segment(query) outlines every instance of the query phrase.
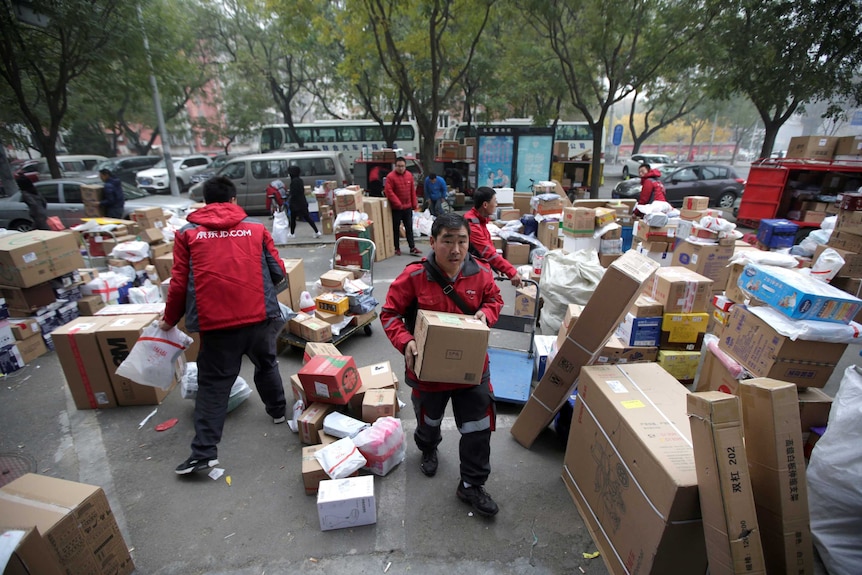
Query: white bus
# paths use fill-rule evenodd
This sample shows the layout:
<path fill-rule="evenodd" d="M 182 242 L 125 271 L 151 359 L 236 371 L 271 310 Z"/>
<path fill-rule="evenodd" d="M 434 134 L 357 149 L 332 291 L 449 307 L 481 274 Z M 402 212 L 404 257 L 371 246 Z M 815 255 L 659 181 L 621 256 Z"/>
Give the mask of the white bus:
<path fill-rule="evenodd" d="M 329 120 L 310 123 L 294 124 L 300 143 L 292 139 L 288 124 L 276 124 L 263 126 L 260 133 L 259 146 L 262 153 L 279 150 L 292 150 L 302 147 L 330 151 L 341 151 L 353 169 L 353 162 L 360 157 L 364 147 L 370 152 L 385 148 L 386 144 L 381 127 L 375 120 Z M 420 149 L 418 128 L 415 122 L 404 120 L 397 129 L 394 147 L 403 149 L 405 154 L 418 154 Z"/>
<path fill-rule="evenodd" d="M 558 121 L 556 126 L 554 142 L 567 142 L 569 151 L 569 157 L 579 156 L 584 153 L 592 151 L 593 143 L 593 133 L 588 123 L 581 121 Z M 456 124 L 445 128 L 442 132 L 442 139 L 462 141 L 466 137 L 477 137 L 477 124 L 471 124 L 468 131 L 467 124 Z M 478 124 L 478 126 L 502 127 L 511 126 L 533 126 L 531 118 L 512 118 L 485 124 Z"/>

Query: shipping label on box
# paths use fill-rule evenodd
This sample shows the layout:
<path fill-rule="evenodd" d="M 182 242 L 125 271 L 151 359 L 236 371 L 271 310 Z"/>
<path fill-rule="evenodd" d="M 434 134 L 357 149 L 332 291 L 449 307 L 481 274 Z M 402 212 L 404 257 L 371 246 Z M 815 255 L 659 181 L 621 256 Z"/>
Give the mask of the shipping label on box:
<path fill-rule="evenodd" d="M 793 270 L 771 266 L 760 266 L 749 264 L 745 268 L 738 281 L 739 287 L 752 296 L 778 310 L 788 317 L 795 319 L 805 319 L 848 324 L 862 308 L 862 301 L 824 282 Z"/>
<path fill-rule="evenodd" d="M 739 398 L 719 392 L 690 393 L 687 397 L 688 411 L 694 450 L 710 573 L 732 575 L 749 573 L 760 574 L 766 573 L 746 453 L 747 447 L 743 440 L 742 417 L 739 404 Z"/>
<path fill-rule="evenodd" d="M 475 385 L 479 385 L 484 370 L 490 330 L 487 325 L 471 316 L 424 310 L 418 310 L 414 334 L 418 352 L 413 369 L 421 381 Z"/>

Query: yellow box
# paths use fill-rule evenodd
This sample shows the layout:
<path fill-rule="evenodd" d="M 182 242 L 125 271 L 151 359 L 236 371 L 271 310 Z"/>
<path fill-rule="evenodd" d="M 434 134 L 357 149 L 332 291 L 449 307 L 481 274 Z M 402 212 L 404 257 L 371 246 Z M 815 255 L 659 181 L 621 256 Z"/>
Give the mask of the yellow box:
<path fill-rule="evenodd" d="M 709 318 L 709 314 L 704 312 L 697 313 L 664 313 L 661 330 L 664 332 L 669 332 L 669 341 L 674 342 L 688 342 L 697 340 L 697 334 L 706 333 Z"/>
<path fill-rule="evenodd" d="M 701 352 L 697 351 L 658 350 L 658 364 L 678 380 L 685 382 L 694 380 L 699 362 L 700 358 Z"/>
<path fill-rule="evenodd" d="M 339 315 L 343 315 L 347 312 L 349 305 L 348 297 L 332 293 L 325 293 L 315 298 L 316 308 L 321 311 Z"/>
<path fill-rule="evenodd" d="M 600 227 L 610 223 L 613 223 L 616 219 L 616 213 L 615 209 L 609 208 L 600 207 L 595 209 L 595 221 L 596 227 Z"/>

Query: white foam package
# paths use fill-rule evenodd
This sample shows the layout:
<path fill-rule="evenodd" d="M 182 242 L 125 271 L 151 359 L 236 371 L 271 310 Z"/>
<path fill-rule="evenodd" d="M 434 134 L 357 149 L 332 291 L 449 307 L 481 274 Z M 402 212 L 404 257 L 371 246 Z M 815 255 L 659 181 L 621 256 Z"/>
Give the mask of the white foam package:
<path fill-rule="evenodd" d="M 345 478 L 362 468 L 368 463 L 354 443 L 352 439 L 345 437 L 334 442 L 316 451 L 313 455 L 318 461 L 323 469 L 331 479 L 340 479 Z"/>
<path fill-rule="evenodd" d="M 335 437 L 342 438 L 353 437 L 369 425 L 368 423 L 361 421 L 338 412 L 332 412 L 326 416 L 324 420 L 323 431 L 328 434 Z"/>

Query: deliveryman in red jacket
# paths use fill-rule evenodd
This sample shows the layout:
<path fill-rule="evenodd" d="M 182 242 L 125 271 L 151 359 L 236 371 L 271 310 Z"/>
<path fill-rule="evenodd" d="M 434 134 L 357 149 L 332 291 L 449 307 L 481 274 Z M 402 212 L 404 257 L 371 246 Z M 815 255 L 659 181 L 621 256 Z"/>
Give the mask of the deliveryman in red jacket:
<path fill-rule="evenodd" d="M 497 206 L 496 191 L 492 188 L 484 186 L 479 188 L 474 192 L 473 199 L 474 206 L 464 216 L 470 227 L 470 250 L 473 255 L 488 263 L 493 269 L 509 278 L 513 286 L 521 286 L 521 279 L 515 267 L 496 251 L 489 232 L 486 226 L 490 215 L 495 214 Z"/>
<path fill-rule="evenodd" d="M 395 170 L 387 175 L 384 186 L 384 193 L 389 202 L 392 213 L 395 254 L 401 256 L 400 245 L 400 225 L 403 223 L 409 248 L 411 254 L 422 254 L 415 246 L 412 223 L 413 213 L 417 206 L 417 199 L 414 179 L 412 173 L 406 170 L 406 160 L 402 157 L 398 157 L 395 162 Z"/>
<path fill-rule="evenodd" d="M 194 413 L 195 435 L 191 445 L 192 455 L 175 469 L 181 475 L 218 466 L 217 447 L 221 439 L 231 389 L 240 372 L 243 354 L 255 364 L 254 383 L 267 412 L 277 424 L 285 421 L 286 399 L 277 361 L 276 338 L 284 323 L 276 296 L 277 286 L 287 276 L 284 267 L 268 230 L 260 223 L 247 217 L 245 211 L 236 204 L 236 189 L 230 179 L 216 176 L 205 182 L 203 193 L 206 206 L 188 215 L 188 223 L 175 236 L 173 269 L 165 311 L 160 327 L 165 330 L 175 326 L 184 315 L 188 331 L 200 331 L 201 346 L 198 358 L 198 388 Z"/>
<path fill-rule="evenodd" d="M 405 318 L 418 309 L 456 313 L 464 313 L 425 267 L 425 258 L 420 262 L 408 264 L 390 286 L 381 314 L 381 321 L 387 336 L 395 348 L 404 355 L 406 371 L 405 380 L 412 389 L 412 401 L 417 421 L 414 440 L 422 455 L 420 469 L 428 477 L 434 476 L 438 466 L 437 448 L 441 440 L 441 425 L 446 407 L 451 397 L 455 420 L 460 433 L 460 475 L 456 495 L 482 515 L 493 516 L 498 512 L 498 506 L 483 488 L 490 473 L 490 440 L 497 421 L 487 353 L 483 373 L 479 385 L 462 385 L 419 380 L 413 369 L 417 349 L 415 339 L 405 323 Z M 493 327 L 504 304 L 490 268 L 469 255 L 469 229 L 461 214 L 447 213 L 435 219 L 431 231 L 431 252 L 426 259 L 468 307 L 474 311 L 474 317 Z"/>

